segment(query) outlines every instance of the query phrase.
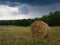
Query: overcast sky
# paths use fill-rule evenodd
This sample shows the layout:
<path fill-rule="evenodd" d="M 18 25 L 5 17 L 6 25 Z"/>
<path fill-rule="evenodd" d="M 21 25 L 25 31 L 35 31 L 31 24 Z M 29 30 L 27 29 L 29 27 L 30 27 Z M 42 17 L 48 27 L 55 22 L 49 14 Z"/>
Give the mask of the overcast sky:
<path fill-rule="evenodd" d="M 51 13 L 49 12 L 60 11 L 60 0 L 0 0 L 0 20 L 10 20 L 21 19 L 25 19 L 39 17 L 43 17 L 41 16 Z"/>

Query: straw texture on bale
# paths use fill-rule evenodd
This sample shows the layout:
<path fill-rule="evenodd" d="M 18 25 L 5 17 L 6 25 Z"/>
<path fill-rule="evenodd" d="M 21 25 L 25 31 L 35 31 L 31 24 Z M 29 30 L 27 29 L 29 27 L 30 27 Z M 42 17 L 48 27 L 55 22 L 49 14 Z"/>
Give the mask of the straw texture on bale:
<path fill-rule="evenodd" d="M 38 21 L 33 22 L 30 27 L 30 29 L 31 33 L 30 31 L 31 37 L 43 38 L 48 37 L 49 37 L 50 29 L 48 25 L 49 24 L 47 24 L 43 21 L 38 20 Z"/>

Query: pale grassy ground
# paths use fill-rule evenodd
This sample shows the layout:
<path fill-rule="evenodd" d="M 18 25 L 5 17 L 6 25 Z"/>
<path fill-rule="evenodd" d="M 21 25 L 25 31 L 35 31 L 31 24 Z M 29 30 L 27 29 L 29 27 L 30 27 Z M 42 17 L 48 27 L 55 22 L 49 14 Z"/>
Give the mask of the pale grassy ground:
<path fill-rule="evenodd" d="M 0 45 L 60 45 L 60 27 L 58 26 L 54 27 L 50 27 L 51 29 L 51 37 L 46 39 L 35 39 L 35 38 L 31 40 L 30 37 L 29 33 L 30 33 L 29 27 L 25 27 L 15 26 L 0 26 Z"/>

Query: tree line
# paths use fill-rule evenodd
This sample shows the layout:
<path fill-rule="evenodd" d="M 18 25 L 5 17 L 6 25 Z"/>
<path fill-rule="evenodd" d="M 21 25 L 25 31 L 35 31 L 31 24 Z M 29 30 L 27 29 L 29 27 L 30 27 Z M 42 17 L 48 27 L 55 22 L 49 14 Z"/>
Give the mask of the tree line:
<path fill-rule="evenodd" d="M 47 15 L 45 15 L 40 18 L 28 19 L 23 19 L 19 20 L 21 19 L 17 20 L 0 20 L 0 25 L 10 25 L 23 26 L 27 26 L 32 25 L 30 24 L 37 20 L 41 20 L 47 23 L 48 25 L 53 26 L 60 26 L 60 11 L 54 11 L 56 12 L 51 12 Z"/>

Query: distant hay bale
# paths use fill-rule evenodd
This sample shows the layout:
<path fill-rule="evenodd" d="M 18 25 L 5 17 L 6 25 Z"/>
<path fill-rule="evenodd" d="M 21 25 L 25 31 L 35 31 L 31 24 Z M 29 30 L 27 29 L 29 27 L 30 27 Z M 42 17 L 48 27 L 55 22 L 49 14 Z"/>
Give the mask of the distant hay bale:
<path fill-rule="evenodd" d="M 31 37 L 43 38 L 48 37 L 49 37 L 50 30 L 49 26 L 44 22 L 39 20 L 34 22 L 33 22 L 30 27 L 30 32 L 31 30 L 30 34 L 31 32 Z"/>

